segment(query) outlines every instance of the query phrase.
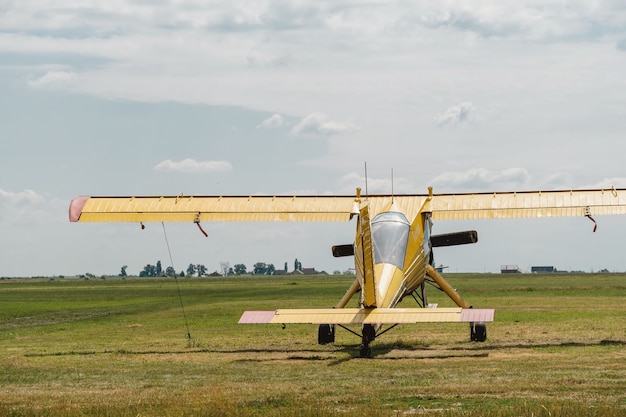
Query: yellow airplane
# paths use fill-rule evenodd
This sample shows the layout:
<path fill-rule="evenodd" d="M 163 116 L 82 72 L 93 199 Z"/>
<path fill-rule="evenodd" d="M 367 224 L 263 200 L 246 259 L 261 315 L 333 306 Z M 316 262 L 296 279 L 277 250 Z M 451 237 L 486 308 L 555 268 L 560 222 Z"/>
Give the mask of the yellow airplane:
<path fill-rule="evenodd" d="M 401 323 L 436 322 L 470 322 L 470 340 L 481 342 L 487 340 L 486 323 L 494 320 L 494 309 L 473 309 L 433 266 L 432 247 L 473 243 L 477 241 L 477 232 L 471 231 L 431 236 L 433 220 L 460 220 L 571 216 L 585 216 L 595 223 L 593 215 L 626 214 L 626 189 L 609 189 L 461 194 L 433 194 L 432 188 L 424 195 L 362 195 L 358 187 L 354 196 L 185 196 L 135 197 L 78 197 L 72 200 L 69 210 L 70 222 L 169 222 L 194 222 L 204 234 L 201 222 L 212 221 L 348 221 L 356 217 L 356 234 L 353 244 L 333 246 L 333 256 L 354 256 L 356 279 L 336 305 L 328 309 L 281 309 L 274 311 L 245 311 L 239 322 L 244 324 L 263 323 L 304 323 L 319 324 L 318 344 L 334 343 L 336 325 L 358 335 L 362 341 L 361 357 L 371 356 L 370 343 L 378 336 Z M 429 308 L 425 284 L 431 284 L 447 294 L 459 308 Z M 418 302 L 418 308 L 397 308 L 398 302 L 410 295 Z M 361 293 L 356 308 L 345 307 L 357 293 Z M 351 324 L 361 324 L 361 335 L 346 327 Z"/>

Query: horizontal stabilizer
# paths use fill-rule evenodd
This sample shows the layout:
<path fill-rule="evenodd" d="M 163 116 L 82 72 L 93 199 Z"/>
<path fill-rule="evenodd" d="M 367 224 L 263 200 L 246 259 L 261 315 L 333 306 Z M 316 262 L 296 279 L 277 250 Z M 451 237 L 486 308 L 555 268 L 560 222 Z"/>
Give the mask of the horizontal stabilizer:
<path fill-rule="evenodd" d="M 471 230 L 469 231 L 458 232 L 452 233 L 435 235 L 431 236 L 431 247 L 439 247 L 459 245 L 475 243 L 478 241 L 478 236 L 476 231 Z"/>
<path fill-rule="evenodd" d="M 284 309 L 273 311 L 245 311 L 240 319 L 238 324 L 279 324 L 296 323 L 319 324 L 388 324 L 411 323 L 442 322 L 490 322 L 494 320 L 494 309 L 433 308 L 374 308 L 370 309 L 350 308 L 341 308 L 339 309 Z"/>

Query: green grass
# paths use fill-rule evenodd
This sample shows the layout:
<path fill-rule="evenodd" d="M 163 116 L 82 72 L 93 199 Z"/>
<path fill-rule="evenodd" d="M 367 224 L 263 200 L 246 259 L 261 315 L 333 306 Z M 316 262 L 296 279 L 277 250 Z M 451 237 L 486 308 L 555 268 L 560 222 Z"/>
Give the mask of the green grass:
<path fill-rule="evenodd" d="M 188 339 L 175 281 L 170 279 L 120 278 L 92 279 L 0 279 L 0 416 L 359 416 L 418 415 L 451 416 L 626 416 L 626 274 L 550 275 L 502 275 L 449 274 L 450 281 L 473 306 L 496 308 L 496 321 L 488 326 L 488 342 L 480 344 L 470 342 L 466 324 L 434 324 L 402 325 L 373 342 L 373 359 L 358 358 L 359 338 L 339 329 L 333 346 L 317 346 L 317 327 L 309 325 L 269 326 L 236 324 L 243 310 L 332 306 L 342 296 L 354 277 L 332 276 L 213 279 L 182 278 L 178 283 L 192 340 Z M 442 294 L 430 290 L 429 301 L 448 307 L 452 303 Z M 402 305 L 413 306 L 407 298 Z"/>

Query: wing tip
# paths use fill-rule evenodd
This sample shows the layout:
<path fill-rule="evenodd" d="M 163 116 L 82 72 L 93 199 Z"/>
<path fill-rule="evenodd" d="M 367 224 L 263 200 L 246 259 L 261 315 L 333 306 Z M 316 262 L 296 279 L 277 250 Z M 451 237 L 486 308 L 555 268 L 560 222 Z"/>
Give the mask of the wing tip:
<path fill-rule="evenodd" d="M 267 324 L 272 323 L 272 320 L 275 315 L 275 311 L 244 311 L 238 323 L 239 324 Z"/>
<path fill-rule="evenodd" d="M 471 309 L 463 309 L 461 313 L 460 322 L 493 322 L 495 317 L 495 309 Z"/>
<path fill-rule="evenodd" d="M 87 196 L 80 196 L 73 199 L 72 200 L 69 207 L 69 222 L 78 222 L 82 213 L 82 211 L 87 201 L 91 197 Z"/>

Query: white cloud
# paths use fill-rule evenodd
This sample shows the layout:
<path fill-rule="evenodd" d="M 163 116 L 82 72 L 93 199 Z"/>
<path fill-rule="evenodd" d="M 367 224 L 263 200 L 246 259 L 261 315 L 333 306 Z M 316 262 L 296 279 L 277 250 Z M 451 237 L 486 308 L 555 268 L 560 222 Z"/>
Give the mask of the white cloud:
<path fill-rule="evenodd" d="M 40 203 L 44 201 L 45 197 L 41 195 L 30 189 L 25 189 L 24 191 L 18 192 L 7 191 L 0 188 L 0 201 L 6 201 L 12 204 L 21 203 Z"/>
<path fill-rule="evenodd" d="M 514 39 L 529 42 L 576 42 L 582 39 L 596 40 L 611 34 L 623 33 L 624 17 L 624 7 L 618 2 L 602 2 L 598 3 L 580 2 L 576 4 L 569 4 L 565 9 L 561 3 L 545 1 L 537 2 L 528 1 L 513 5 L 500 2 L 477 1 L 468 6 L 457 3 L 451 6 L 443 2 L 411 19 L 416 23 L 432 28 L 452 30 L 464 33 L 471 33 L 484 38 Z"/>
<path fill-rule="evenodd" d="M 349 195 L 355 193 L 355 189 L 358 187 L 362 189 L 362 193 L 377 194 L 408 194 L 426 191 L 421 189 L 417 190 L 415 185 L 407 179 L 403 177 L 394 176 L 392 180 L 391 170 L 388 177 L 379 178 L 370 176 L 366 177 L 362 174 L 352 172 L 342 176 L 339 182 L 341 193 Z"/>
<path fill-rule="evenodd" d="M 30 189 L 26 189 L 18 192 L 8 191 L 0 189 L 0 224 L 11 225 L 22 225 L 45 224 L 58 221 L 57 216 L 52 212 L 58 208 L 59 201 L 38 193 Z"/>
<path fill-rule="evenodd" d="M 511 168 L 498 171 L 494 171 L 483 168 L 474 168 L 469 170 L 461 172 L 446 172 L 434 178 L 432 181 L 433 186 L 460 191 L 485 190 L 494 190 L 503 187 L 516 187 L 516 189 L 520 189 L 528 184 L 530 176 L 526 169 L 520 168 Z"/>
<path fill-rule="evenodd" d="M 626 177 L 613 177 L 611 178 L 606 178 L 596 183 L 586 186 L 580 187 L 585 189 L 590 188 L 595 188 L 610 189 L 614 187 L 617 188 L 626 188 Z"/>
<path fill-rule="evenodd" d="M 219 172 L 231 171 L 232 167 L 231 163 L 227 161 L 196 161 L 193 159 L 186 159 L 176 162 L 169 160 L 162 161 L 154 167 L 155 170 L 172 171 L 187 173 L 196 173 Z"/>
<path fill-rule="evenodd" d="M 476 108 L 471 102 L 464 102 L 450 107 L 443 112 L 436 115 L 434 119 L 436 125 L 440 127 L 447 126 L 455 126 L 463 124 L 470 123 L 476 119 Z"/>
<path fill-rule="evenodd" d="M 298 135 L 329 135 L 347 133 L 357 130 L 357 126 L 351 122 L 338 122 L 330 120 L 329 117 L 324 114 L 315 112 L 305 117 L 292 129 L 292 133 Z"/>
<path fill-rule="evenodd" d="M 42 76 L 38 78 L 33 80 L 29 80 L 28 83 L 31 88 L 42 89 L 64 89 L 72 86 L 75 81 L 76 81 L 77 75 L 76 73 L 69 71 L 49 71 Z"/>
<path fill-rule="evenodd" d="M 266 128 L 270 129 L 273 128 L 278 128 L 284 126 L 285 122 L 285 121 L 283 116 L 279 114 L 273 114 L 272 116 L 262 121 L 257 127 L 258 128 Z"/>

